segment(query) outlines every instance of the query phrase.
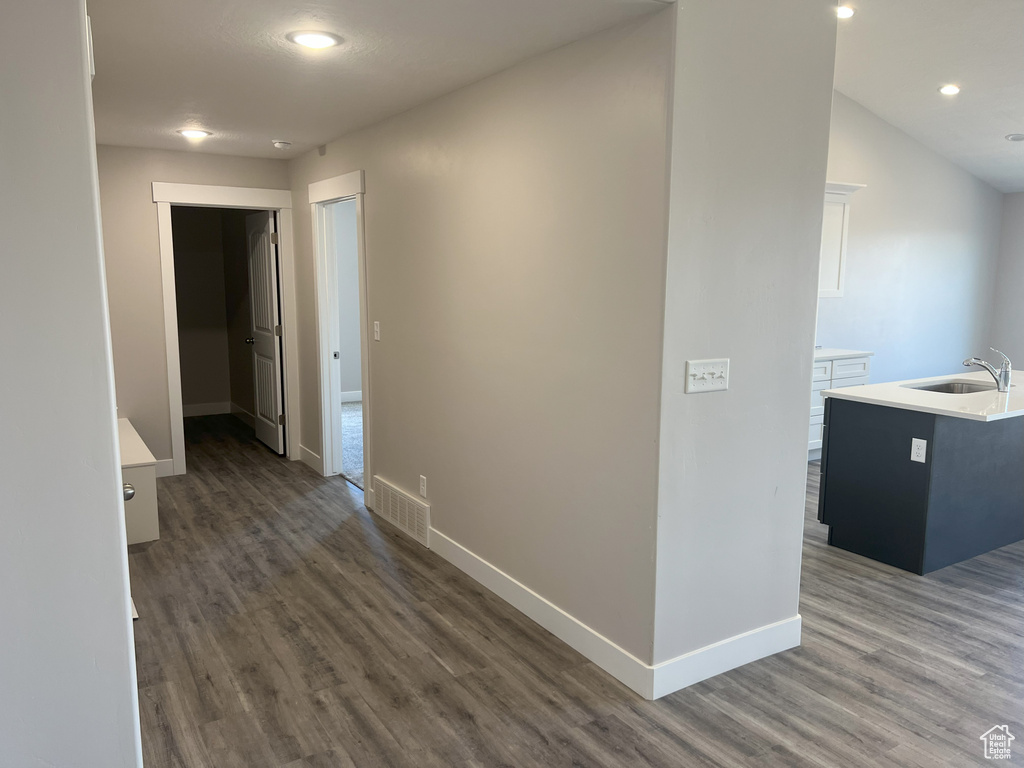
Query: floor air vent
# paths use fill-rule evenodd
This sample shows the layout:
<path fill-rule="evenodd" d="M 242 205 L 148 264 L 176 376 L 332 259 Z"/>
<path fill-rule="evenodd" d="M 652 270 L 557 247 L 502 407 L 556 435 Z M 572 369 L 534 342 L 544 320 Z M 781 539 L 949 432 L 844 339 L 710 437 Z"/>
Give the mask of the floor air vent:
<path fill-rule="evenodd" d="M 400 529 L 425 546 L 429 547 L 430 506 L 400 490 L 378 476 L 374 476 L 373 482 L 375 513 Z"/>

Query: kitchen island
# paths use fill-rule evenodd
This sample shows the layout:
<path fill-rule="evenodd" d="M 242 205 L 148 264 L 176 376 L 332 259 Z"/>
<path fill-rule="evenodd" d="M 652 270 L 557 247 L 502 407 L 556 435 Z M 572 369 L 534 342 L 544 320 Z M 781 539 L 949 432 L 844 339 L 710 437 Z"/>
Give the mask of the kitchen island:
<path fill-rule="evenodd" d="M 829 526 L 828 544 L 919 574 L 927 573 L 1024 538 L 1024 388 L 1013 385 L 1008 393 L 999 393 L 990 374 L 981 372 L 824 391 L 825 407 L 818 520 Z M 936 387 L 968 390 L 960 392 L 934 391 Z"/>

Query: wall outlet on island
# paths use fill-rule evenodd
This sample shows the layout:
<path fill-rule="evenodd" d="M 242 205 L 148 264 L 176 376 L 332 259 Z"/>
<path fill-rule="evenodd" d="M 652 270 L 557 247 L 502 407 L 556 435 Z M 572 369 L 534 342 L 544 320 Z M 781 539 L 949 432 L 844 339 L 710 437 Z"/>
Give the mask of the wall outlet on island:
<path fill-rule="evenodd" d="M 911 461 L 922 463 L 926 463 L 926 459 L 927 441 L 919 438 L 912 438 Z"/>
<path fill-rule="evenodd" d="M 427 496 L 427 481 L 425 476 L 421 475 L 419 478 L 419 495 L 424 498 L 428 497 Z"/>

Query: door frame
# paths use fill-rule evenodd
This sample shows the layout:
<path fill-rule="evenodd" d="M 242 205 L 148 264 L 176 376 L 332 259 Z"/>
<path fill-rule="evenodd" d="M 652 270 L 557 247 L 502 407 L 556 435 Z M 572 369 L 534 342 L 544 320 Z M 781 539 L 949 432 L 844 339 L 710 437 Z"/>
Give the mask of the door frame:
<path fill-rule="evenodd" d="M 284 402 L 286 418 L 286 456 L 292 460 L 299 458 L 299 389 L 295 267 L 291 191 L 282 190 L 171 183 L 153 181 L 152 186 L 153 201 L 157 207 L 158 229 L 162 285 L 173 469 L 175 475 L 186 474 L 183 417 L 171 212 L 171 205 L 203 207 L 266 210 L 277 214 L 279 274 L 283 333 L 281 337 L 284 379 Z"/>
<path fill-rule="evenodd" d="M 357 255 L 358 261 L 363 437 L 364 500 L 367 507 L 373 509 L 372 472 L 371 388 L 369 376 L 370 360 L 367 277 L 364 218 L 364 171 L 358 170 L 309 184 L 309 199 L 315 258 L 318 366 L 321 410 L 321 438 L 319 464 L 312 464 L 325 476 L 341 474 L 340 457 L 334 449 L 335 402 L 332 394 L 339 389 L 340 363 L 335 365 L 332 355 L 338 335 L 332 324 L 339 317 L 338 296 L 331 288 L 331 279 L 336 276 L 335 267 L 328 262 L 325 219 L 326 205 L 336 202 L 354 199 L 356 206 Z"/>

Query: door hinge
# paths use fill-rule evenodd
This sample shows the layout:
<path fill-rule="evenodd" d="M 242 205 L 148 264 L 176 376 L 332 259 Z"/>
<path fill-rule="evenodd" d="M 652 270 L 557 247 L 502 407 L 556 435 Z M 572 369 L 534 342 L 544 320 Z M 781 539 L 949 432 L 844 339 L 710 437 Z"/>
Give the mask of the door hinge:
<path fill-rule="evenodd" d="M 280 426 L 284 426 L 286 421 L 285 416 L 284 414 L 280 414 L 278 417 L 278 423 Z"/>
<path fill-rule="evenodd" d="M 276 325 L 274 330 L 275 336 L 279 336 L 278 337 L 282 336 L 282 327 L 280 324 Z"/>
<path fill-rule="evenodd" d="M 276 245 L 279 243 L 278 233 L 274 232 L 273 231 L 270 235 L 270 240 L 271 244 Z"/>

